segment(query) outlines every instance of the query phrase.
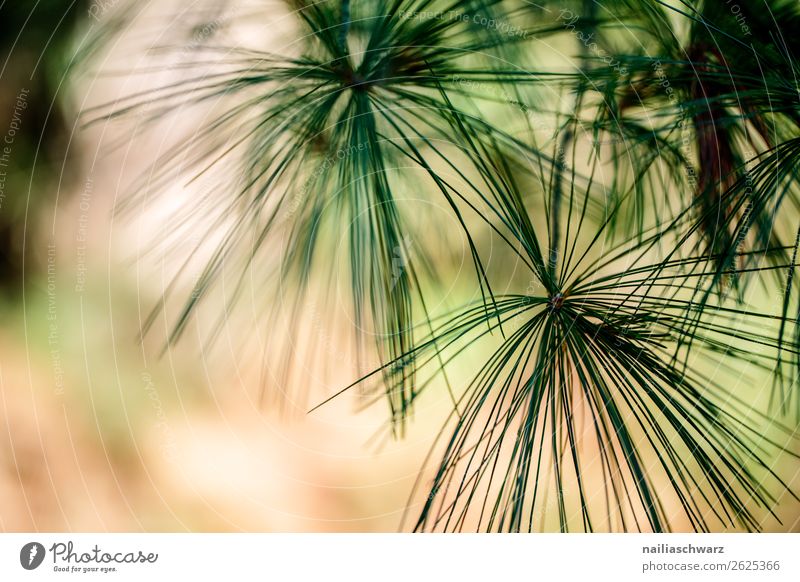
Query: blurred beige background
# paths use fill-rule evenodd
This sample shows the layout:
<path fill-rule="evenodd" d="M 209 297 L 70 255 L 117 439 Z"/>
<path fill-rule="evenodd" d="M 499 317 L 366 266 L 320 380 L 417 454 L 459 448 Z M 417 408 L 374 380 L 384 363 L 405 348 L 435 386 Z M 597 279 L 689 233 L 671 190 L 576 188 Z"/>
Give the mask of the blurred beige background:
<path fill-rule="evenodd" d="M 113 209 L 128 195 L 129 185 L 170 147 L 172 137 L 197 124 L 202 111 L 159 121 L 145 134 L 135 120 L 81 128 L 83 118 L 68 118 L 64 129 L 70 157 L 40 181 L 21 184 L 23 197 L 45 188 L 54 194 L 24 217 L 30 274 L 20 283 L 23 293 L 4 297 L 0 310 L 0 531 L 396 531 L 407 507 L 411 526 L 426 492 L 424 487 L 408 502 L 421 465 L 451 406 L 446 391 L 433 389 L 420 401 L 403 440 L 388 438 L 388 412 L 383 400 L 364 408 L 372 396 L 351 392 L 307 416 L 306 409 L 350 382 L 366 369 L 353 357 L 352 332 L 345 318 L 310 317 L 295 336 L 261 323 L 260 315 L 272 307 L 249 299 L 230 316 L 213 346 L 207 340 L 225 302 L 218 299 L 200 310 L 180 342 L 161 353 L 178 306 L 171 303 L 140 344 L 140 327 L 195 246 L 203 248 L 178 283 L 176 297 L 187 296 L 212 244 L 200 224 L 176 225 L 173 210 L 193 201 L 197 186 L 176 179 L 165 194 L 117 215 Z M 283 3 L 275 2 L 271 25 L 255 25 L 247 17 L 252 4 L 222 9 L 216 1 L 192 14 L 204 14 L 184 36 L 169 36 L 190 12 L 177 2 L 154 4 L 88 68 L 67 78 L 63 67 L 53 66 L 51 85 L 72 114 L 180 77 L 165 65 L 178 64 L 210 38 L 282 46 L 291 35 Z M 303 355 L 283 407 L 261 394 L 283 391 L 277 375 L 265 374 L 265 361 L 297 346 Z M 799 503 L 784 495 L 776 507 L 784 525 L 765 524 L 766 530 L 798 530 Z M 155 71 L 131 75 L 128 71 L 153 64 L 138 47 L 176 43 L 185 48 L 160 57 Z M 89 5 L 75 32 L 79 42 L 96 30 L 96 20 L 114 16 Z M 775 460 L 781 476 L 800 490 L 800 464 L 788 455 Z M 168 249 L 154 243 L 168 238 Z"/>

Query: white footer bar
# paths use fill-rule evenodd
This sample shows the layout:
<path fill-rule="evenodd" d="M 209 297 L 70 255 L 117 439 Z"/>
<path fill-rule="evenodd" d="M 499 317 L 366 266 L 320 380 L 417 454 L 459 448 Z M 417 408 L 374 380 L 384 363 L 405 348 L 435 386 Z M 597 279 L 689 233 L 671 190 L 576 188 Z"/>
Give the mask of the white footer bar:
<path fill-rule="evenodd" d="M 800 534 L 675 534 L 663 535 L 641 534 L 516 534 L 501 535 L 367 534 L 0 534 L 0 581 L 92 580 L 123 581 L 186 580 L 195 575 L 201 580 L 327 580 L 386 582 L 503 580 L 512 576 L 527 580 L 754 580 L 765 581 L 800 580 Z"/>

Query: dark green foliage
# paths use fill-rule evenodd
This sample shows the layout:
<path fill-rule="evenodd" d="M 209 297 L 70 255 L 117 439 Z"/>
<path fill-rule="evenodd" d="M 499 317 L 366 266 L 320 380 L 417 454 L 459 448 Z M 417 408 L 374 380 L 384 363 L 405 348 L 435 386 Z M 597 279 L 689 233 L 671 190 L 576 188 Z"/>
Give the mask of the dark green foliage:
<path fill-rule="evenodd" d="M 797 41 L 784 27 L 800 20 L 796 3 L 741 1 L 741 16 L 724 3 L 641 0 L 555 3 L 393 1 L 383 2 L 292 2 L 300 39 L 282 55 L 235 47 L 206 46 L 206 59 L 184 65 L 197 75 L 88 113 L 96 122 L 143 110 L 151 120 L 182 106 L 222 100 L 225 109 L 154 166 L 147 187 L 167 185 L 176 165 L 196 176 L 223 162 L 230 180 L 217 227 L 235 217 L 175 326 L 174 340 L 231 260 L 239 260 L 244 274 L 281 244 L 280 282 L 297 285 L 292 313 L 302 315 L 305 289 L 334 289 L 333 254 L 345 260 L 356 328 L 375 341 L 380 367 L 353 384 L 376 380 L 386 389 L 393 426 L 405 422 L 418 398 L 442 375 L 454 398 L 454 411 L 439 439 L 443 451 L 416 529 L 585 530 L 760 529 L 787 488 L 771 465 L 774 454 L 794 452 L 791 426 L 800 416 L 796 379 L 800 368 L 797 287 L 800 106 L 796 76 Z M 427 307 L 442 287 L 437 258 L 427 248 L 411 254 L 405 244 L 419 211 L 402 193 L 410 191 L 447 209 L 466 241 L 473 268 L 474 301 L 443 316 Z M 775 378 L 772 409 L 783 414 L 781 422 L 758 414 L 744 392 L 750 376 Z M 569 46 L 570 67 L 549 65 L 547 44 Z M 465 387 L 451 386 L 445 371 L 454 366 L 468 366 L 473 378 Z M 757 291 L 782 298 L 771 312 L 755 307 Z M 499 243 L 504 270 L 490 265 L 487 241 Z"/>
<path fill-rule="evenodd" d="M 54 190 L 54 184 L 66 187 L 74 177 L 69 164 L 63 164 L 65 158 L 74 161 L 69 148 L 69 117 L 64 114 L 69 107 L 60 88 L 65 76 L 65 47 L 69 44 L 77 22 L 88 4 L 85 0 L 43 0 L 37 3 L 9 2 L 0 3 L 0 74 L 3 82 L 0 88 L 0 211 L 0 291 L 13 297 L 23 289 L 25 272 L 34 272 L 38 257 L 32 242 L 38 229 L 34 215 L 52 201 L 47 194 Z"/>

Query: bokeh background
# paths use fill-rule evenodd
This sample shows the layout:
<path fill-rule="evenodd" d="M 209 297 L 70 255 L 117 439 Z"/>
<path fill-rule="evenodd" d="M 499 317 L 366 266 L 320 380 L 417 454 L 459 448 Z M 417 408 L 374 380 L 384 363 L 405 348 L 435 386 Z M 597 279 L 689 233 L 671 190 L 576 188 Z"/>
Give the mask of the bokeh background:
<path fill-rule="evenodd" d="M 166 311 L 142 339 L 142 326 L 185 261 L 209 233 L 196 222 L 177 234 L 172 212 L 181 204 L 191 204 L 193 188 L 178 181 L 165 196 L 118 213 L 132 183 L 168 148 L 171 135 L 199 121 L 196 111 L 144 129 L 141 116 L 120 124 L 85 125 L 90 108 L 174 78 L 175 71 L 153 70 L 145 47 L 173 47 L 160 62 L 176 64 L 195 57 L 201 46 L 223 36 L 230 42 L 232 20 L 246 21 L 247 4 L 230 10 L 221 3 L 44 1 L 39 3 L 0 3 L 0 133 L 14 132 L 0 212 L 0 521 L 2 531 L 397 531 L 423 459 L 450 403 L 440 395 L 419 409 L 406 439 L 390 439 L 386 408 L 369 393 L 356 391 L 307 416 L 307 407 L 350 382 L 363 367 L 348 348 L 354 336 L 346 321 L 333 321 L 309 298 L 307 325 L 295 334 L 265 329 L 247 309 L 232 314 L 213 344 L 209 333 L 225 303 L 210 301 L 177 344 L 166 346 L 174 312 Z M 265 368 L 265 349 L 277 354 L 311 345 L 292 382 L 305 397 L 297 398 L 277 381 L 285 372 Z M 201 252 L 176 285 L 175 296 L 188 295 L 205 259 Z M 264 23 L 253 30 L 241 25 L 235 34 L 264 36 Z M 266 39 L 274 43 L 292 32 L 285 24 Z M 285 5 L 273 3 L 276 23 L 287 13 Z M 107 35 L 114 26 L 124 30 L 118 37 Z M 288 398 L 264 397 L 277 392 Z"/>
<path fill-rule="evenodd" d="M 177 222 L 174 210 L 193 205 L 198 185 L 177 178 L 160 196 L 130 198 L 131 187 L 173 144 L 173 137 L 200 123 L 207 112 L 194 110 L 160 120 L 141 113 L 121 122 L 90 124 L 92 108 L 182 78 L 181 61 L 193 59 L 212 43 L 254 43 L 267 48 L 283 47 L 293 35 L 285 3 L 155 2 L 45 0 L 0 4 L 0 139 L 10 136 L 0 212 L 0 531 L 393 531 L 410 527 L 426 492 L 411 493 L 418 478 L 425 482 L 424 460 L 451 406 L 446 390 L 432 389 L 420 402 L 403 438 L 391 437 L 386 407 L 370 387 L 351 391 L 309 415 L 307 409 L 352 381 L 370 367 L 356 356 L 351 320 L 329 315 L 338 298 L 308 296 L 302 327 L 262 325 L 276 300 L 249 297 L 243 308 L 227 313 L 224 298 L 207 301 L 176 344 L 166 343 L 179 305 L 168 304 L 143 337 L 142 327 L 171 284 L 176 298 L 190 294 L 215 241 L 201 220 Z M 775 501 L 782 522 L 765 523 L 765 530 L 799 530 L 800 505 L 786 494 Z M 456 282 L 465 263 L 463 241 L 443 241 L 440 260 Z M 788 453 L 774 460 L 778 473 L 800 490 L 800 463 Z M 471 296 L 457 286 L 446 289 L 447 301 L 457 304 Z M 292 373 L 274 367 L 290 351 L 297 355 Z M 441 210 L 433 206 L 427 216 L 433 222 Z"/>

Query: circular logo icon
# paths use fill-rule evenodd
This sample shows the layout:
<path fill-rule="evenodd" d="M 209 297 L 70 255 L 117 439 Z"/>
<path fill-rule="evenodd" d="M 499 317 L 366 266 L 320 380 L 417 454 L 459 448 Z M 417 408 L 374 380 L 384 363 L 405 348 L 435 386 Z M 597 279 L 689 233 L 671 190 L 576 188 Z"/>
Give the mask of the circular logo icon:
<path fill-rule="evenodd" d="M 37 542 L 30 542 L 23 546 L 20 552 L 20 562 L 23 568 L 27 570 L 33 570 L 41 565 L 45 557 L 46 552 L 44 546 Z"/>

